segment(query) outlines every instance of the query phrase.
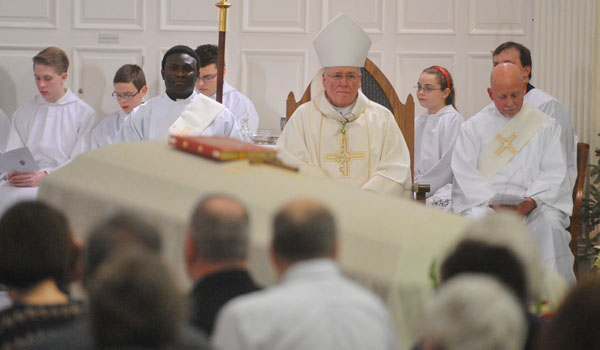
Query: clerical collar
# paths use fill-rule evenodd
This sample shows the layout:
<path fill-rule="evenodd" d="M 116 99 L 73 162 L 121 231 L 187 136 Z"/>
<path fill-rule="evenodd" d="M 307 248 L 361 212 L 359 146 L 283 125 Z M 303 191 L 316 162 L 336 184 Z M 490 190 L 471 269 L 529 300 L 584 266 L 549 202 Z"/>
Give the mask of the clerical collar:
<path fill-rule="evenodd" d="M 353 120 L 357 117 L 352 113 L 352 111 L 356 103 L 356 100 L 354 103 L 348 106 L 344 107 L 340 107 L 334 106 L 332 105 L 335 110 L 348 122 Z"/>
<path fill-rule="evenodd" d="M 535 89 L 535 88 L 532 84 L 531 85 L 528 81 L 526 89 L 526 93 L 527 93 L 531 90 Z"/>
<path fill-rule="evenodd" d="M 176 99 L 171 96 L 170 96 L 168 92 L 166 92 L 166 94 L 170 100 L 175 101 L 175 102 L 187 100 L 191 96 L 194 94 L 194 90 L 191 94 L 184 98 L 180 98 Z"/>

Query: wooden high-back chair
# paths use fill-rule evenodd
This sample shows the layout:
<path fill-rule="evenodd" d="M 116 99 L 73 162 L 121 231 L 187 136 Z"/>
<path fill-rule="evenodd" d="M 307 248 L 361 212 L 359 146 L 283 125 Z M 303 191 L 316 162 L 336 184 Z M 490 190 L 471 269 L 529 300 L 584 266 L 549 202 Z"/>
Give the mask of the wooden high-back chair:
<path fill-rule="evenodd" d="M 392 85 L 381 70 L 367 57 L 364 68 L 361 68 L 362 82 L 361 89 L 367 98 L 384 106 L 391 111 L 405 139 L 410 154 L 411 168 L 411 177 L 414 182 L 414 101 L 412 95 L 408 94 L 405 105 L 401 103 Z M 310 83 L 299 101 L 296 101 L 294 93 L 290 91 L 286 103 L 286 120 L 288 120 L 298 107 L 311 100 L 311 87 Z M 412 190 L 417 194 L 417 200 L 425 202 L 425 195 L 431 187 L 427 184 L 413 184 Z"/>

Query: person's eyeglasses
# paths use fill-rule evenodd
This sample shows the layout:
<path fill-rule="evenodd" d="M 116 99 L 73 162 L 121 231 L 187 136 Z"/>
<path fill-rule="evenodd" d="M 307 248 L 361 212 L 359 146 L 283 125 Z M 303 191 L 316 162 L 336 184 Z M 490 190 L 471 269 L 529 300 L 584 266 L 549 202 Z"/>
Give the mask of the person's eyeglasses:
<path fill-rule="evenodd" d="M 415 85 L 414 88 L 417 92 L 422 90 L 426 93 L 432 92 L 433 91 L 438 90 L 442 91 L 444 89 L 440 88 L 433 88 L 429 86 L 425 86 L 423 87 L 419 85 Z"/>
<path fill-rule="evenodd" d="M 345 78 L 347 81 L 352 83 L 357 81 L 359 76 L 358 74 L 350 73 L 346 75 L 344 75 L 340 73 L 331 74 L 327 73 L 328 76 L 335 82 L 340 82 Z"/>
<path fill-rule="evenodd" d="M 115 91 L 113 91 L 112 96 L 114 98 L 117 100 L 123 99 L 125 100 L 129 100 L 133 98 L 140 93 L 139 92 L 139 91 L 133 94 L 126 93 L 122 95 L 118 93 Z"/>
<path fill-rule="evenodd" d="M 208 74 L 210 75 L 206 75 L 198 77 L 198 79 L 204 81 L 206 83 L 210 82 L 216 78 L 217 74 Z"/>

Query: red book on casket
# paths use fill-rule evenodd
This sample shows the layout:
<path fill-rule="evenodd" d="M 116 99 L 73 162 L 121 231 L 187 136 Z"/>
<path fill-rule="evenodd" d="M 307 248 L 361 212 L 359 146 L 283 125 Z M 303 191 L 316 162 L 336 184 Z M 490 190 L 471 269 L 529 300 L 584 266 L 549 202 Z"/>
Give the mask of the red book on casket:
<path fill-rule="evenodd" d="M 265 160 L 275 160 L 277 152 L 272 149 L 241 141 L 241 140 L 226 137 L 184 136 L 169 135 L 169 142 L 170 145 L 187 152 L 198 154 L 205 157 L 221 161 L 226 161 L 240 159 Z"/>

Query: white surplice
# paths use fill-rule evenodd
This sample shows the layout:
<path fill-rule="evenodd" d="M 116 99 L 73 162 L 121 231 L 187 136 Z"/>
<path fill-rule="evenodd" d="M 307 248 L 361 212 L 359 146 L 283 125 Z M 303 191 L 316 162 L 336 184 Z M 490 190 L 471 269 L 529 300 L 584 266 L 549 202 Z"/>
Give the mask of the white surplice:
<path fill-rule="evenodd" d="M 217 103 L 205 96 L 194 91 L 188 98 L 174 101 L 165 93 L 149 100 L 135 109 L 126 120 L 115 138 L 114 143 L 167 139 L 169 130 L 172 125 L 195 99 L 201 99 L 208 103 Z M 215 116 L 197 116 L 201 118 L 207 117 L 212 118 L 212 122 L 202 131 L 202 136 L 222 136 L 240 138 L 235 119 L 231 112 L 227 108 L 222 108 L 220 112 Z"/>
<path fill-rule="evenodd" d="M 346 183 L 352 186 L 390 195 L 401 196 L 411 195 L 411 185 L 410 155 L 403 136 L 391 112 L 384 107 L 367 99 L 360 91 L 351 113 L 356 117 L 346 124 L 347 149 L 343 149 L 342 123 L 345 119 L 333 107 L 322 92 L 313 97 L 311 101 L 300 106 L 287 123 L 277 143 L 280 158 L 286 163 L 300 168 L 300 172 L 328 178 Z"/>
<path fill-rule="evenodd" d="M 561 134 L 560 139 L 566 154 L 567 174 L 566 180 L 564 186 L 566 192 L 572 193 L 575 183 L 577 175 L 577 145 L 578 139 L 573 129 L 570 115 L 561 102 L 542 90 L 535 88 L 529 91 L 525 96 L 525 101 L 535 106 L 543 112 L 556 120 L 559 124 L 561 128 Z"/>
<path fill-rule="evenodd" d="M 570 235 L 565 229 L 569 224 L 569 216 L 572 210 L 571 194 L 565 194 L 561 187 L 567 172 L 565 159 L 559 139 L 561 130 L 557 121 L 549 117 L 531 138 L 527 144 L 519 151 L 489 180 L 482 176 L 478 169 L 479 156 L 486 144 L 498 134 L 511 119 L 501 115 L 493 104 L 487 106 L 481 111 L 463 123 L 460 134 L 456 142 L 452 157 L 451 164 L 454 177 L 452 200 L 453 209 L 456 213 L 477 218 L 493 212 L 488 206 L 491 199 L 498 194 L 503 194 L 533 198 L 538 206 L 524 219 L 538 244 L 541 258 L 547 266 L 560 274 L 568 283 L 574 283 L 573 264 L 574 258 L 569 248 Z M 540 112 L 533 106 L 525 102 L 519 113 Z"/>
<path fill-rule="evenodd" d="M 228 82 L 224 81 L 223 88 L 223 94 L 222 103 L 232 112 L 241 128 L 242 125 L 241 120 L 247 111 L 248 116 L 248 125 L 250 130 L 255 133 L 259 125 L 259 117 L 254 105 L 250 99 L 232 86 Z M 208 97 L 216 101 L 216 93 Z"/>
<path fill-rule="evenodd" d="M 107 146 L 112 144 L 116 136 L 123 124 L 128 114 L 121 109 L 118 111 L 113 113 L 106 117 L 95 126 L 92 132 L 91 137 L 91 149 Z M 134 109 L 132 112 L 136 110 Z"/>
<path fill-rule="evenodd" d="M 6 148 L 10 126 L 10 122 L 5 113 L 0 109 L 0 152 L 5 152 Z"/>
<path fill-rule="evenodd" d="M 415 149 L 414 159 L 415 183 L 430 184 L 431 188 L 426 205 L 448 210 L 451 208 L 450 203 L 451 195 L 452 173 L 450 162 L 454 145 L 464 119 L 452 105 L 447 105 L 434 114 L 425 114 L 418 117 L 415 121 Z"/>
<path fill-rule="evenodd" d="M 396 349 L 396 340 L 390 315 L 381 301 L 373 294 L 342 275 L 335 263 L 329 259 L 315 259 L 295 263 L 286 272 L 278 285 L 253 293 L 241 296 L 226 304 L 217 318 L 213 341 L 218 349 L 241 349 L 248 350 L 271 349 L 303 350 L 310 349 L 342 349 L 346 350 L 359 349 L 372 349 L 389 350 Z"/>
<path fill-rule="evenodd" d="M 97 120 L 95 111 L 68 89 L 66 94 L 54 103 L 49 103 L 39 95 L 35 97 L 33 101 L 18 108 L 13 114 L 8 141 L 7 150 L 23 147 L 28 147 L 41 170 L 49 172 L 65 164 L 90 148 L 90 138 L 91 132 Z M 38 188 L 19 188 L 11 186 L 8 182 L 4 181 L 0 185 L 0 214 L 18 200 L 36 199 Z"/>

